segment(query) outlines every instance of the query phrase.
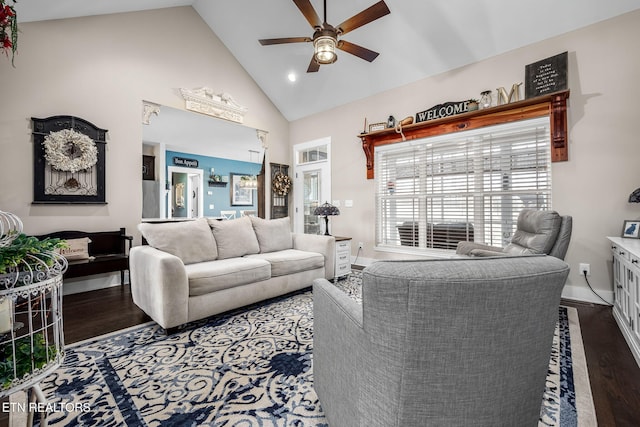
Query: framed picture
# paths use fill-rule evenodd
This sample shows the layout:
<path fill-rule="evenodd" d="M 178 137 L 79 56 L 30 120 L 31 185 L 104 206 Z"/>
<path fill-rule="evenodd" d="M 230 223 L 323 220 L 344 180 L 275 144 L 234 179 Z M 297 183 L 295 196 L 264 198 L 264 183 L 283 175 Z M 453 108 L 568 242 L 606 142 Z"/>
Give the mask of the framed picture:
<path fill-rule="evenodd" d="M 33 128 L 33 159 L 34 163 L 33 204 L 106 204 L 105 178 L 106 138 L 107 130 L 99 128 L 84 119 L 73 116 L 53 116 L 44 119 L 32 118 Z"/>
<path fill-rule="evenodd" d="M 230 173 L 230 192 L 231 206 L 253 206 L 253 190 L 250 188 L 245 188 L 241 186 L 241 182 L 244 176 L 246 180 L 250 175 L 248 174 Z"/>
<path fill-rule="evenodd" d="M 155 180 L 155 156 L 143 155 L 142 170 L 142 180 Z"/>
<path fill-rule="evenodd" d="M 639 235 L 640 229 L 640 220 L 625 220 L 623 225 L 622 234 L 622 238 L 639 238 L 640 234 Z"/>
<path fill-rule="evenodd" d="M 376 131 L 383 130 L 386 128 L 386 123 L 382 122 L 384 123 L 374 123 L 369 125 L 369 132 L 372 132 Z"/>

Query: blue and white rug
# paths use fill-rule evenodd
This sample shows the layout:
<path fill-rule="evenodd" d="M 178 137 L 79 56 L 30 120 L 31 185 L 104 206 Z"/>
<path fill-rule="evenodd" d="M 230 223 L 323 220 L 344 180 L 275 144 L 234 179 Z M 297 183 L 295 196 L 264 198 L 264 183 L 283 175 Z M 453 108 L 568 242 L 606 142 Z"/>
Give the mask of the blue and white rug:
<path fill-rule="evenodd" d="M 220 426 L 249 427 L 258 426 L 327 427 L 326 422 L 313 387 L 312 362 L 313 327 L 311 291 L 303 291 L 191 324 L 168 338 L 154 322 L 68 346 L 64 365 L 40 384 L 50 404 L 49 426 Z M 576 426 L 595 418 L 575 309 L 561 307 L 547 381 L 547 391 L 542 402 L 540 426 Z M 360 274 L 355 274 L 337 284 L 355 299 L 360 299 Z"/>

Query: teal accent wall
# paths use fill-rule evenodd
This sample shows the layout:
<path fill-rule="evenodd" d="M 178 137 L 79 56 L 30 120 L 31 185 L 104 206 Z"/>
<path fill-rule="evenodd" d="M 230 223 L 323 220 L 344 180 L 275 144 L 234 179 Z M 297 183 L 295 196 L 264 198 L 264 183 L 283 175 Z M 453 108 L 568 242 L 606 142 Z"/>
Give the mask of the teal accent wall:
<path fill-rule="evenodd" d="M 228 182 L 230 179 L 230 174 L 234 173 L 256 175 L 260 172 L 261 164 L 257 163 L 239 161 L 187 153 L 172 151 L 166 151 L 166 167 L 165 171 L 168 177 L 168 166 L 181 166 L 174 163 L 174 157 L 193 159 L 198 160 L 198 167 L 193 169 L 202 169 L 204 182 L 203 184 L 203 210 L 204 216 L 211 217 L 215 217 L 220 216 L 220 210 L 236 210 L 238 218 L 240 215 L 240 210 L 257 210 L 257 191 L 253 191 L 253 206 L 231 206 L 230 181 L 225 187 L 215 186 L 209 186 L 208 180 L 211 173 L 211 168 L 215 169 L 213 174 L 227 177 Z M 209 209 L 210 204 L 214 204 L 214 209 Z"/>

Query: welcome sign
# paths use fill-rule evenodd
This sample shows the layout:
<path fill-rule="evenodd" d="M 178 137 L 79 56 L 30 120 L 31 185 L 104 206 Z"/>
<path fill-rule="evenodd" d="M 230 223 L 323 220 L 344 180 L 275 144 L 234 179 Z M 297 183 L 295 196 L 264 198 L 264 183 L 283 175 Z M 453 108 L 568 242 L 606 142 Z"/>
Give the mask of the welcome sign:
<path fill-rule="evenodd" d="M 469 112 L 468 107 L 469 101 L 449 102 L 436 105 L 427 110 L 420 112 L 416 114 L 416 123 L 431 120 L 438 119 L 462 113 Z"/>

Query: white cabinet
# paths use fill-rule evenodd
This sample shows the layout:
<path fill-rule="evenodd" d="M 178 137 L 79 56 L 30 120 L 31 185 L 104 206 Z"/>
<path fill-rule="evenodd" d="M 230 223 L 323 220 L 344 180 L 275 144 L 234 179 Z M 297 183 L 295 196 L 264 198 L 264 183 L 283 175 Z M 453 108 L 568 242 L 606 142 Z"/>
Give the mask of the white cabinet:
<path fill-rule="evenodd" d="M 335 238 L 336 242 L 335 247 L 335 264 L 334 281 L 338 280 L 339 278 L 347 275 L 351 273 L 351 266 L 350 262 L 351 250 L 351 238 L 345 237 L 340 237 L 336 236 Z"/>
<path fill-rule="evenodd" d="M 613 258 L 613 271 L 614 300 L 613 315 L 639 366 L 640 364 L 640 240 L 615 237 L 607 237 L 611 242 L 611 247 Z"/>

